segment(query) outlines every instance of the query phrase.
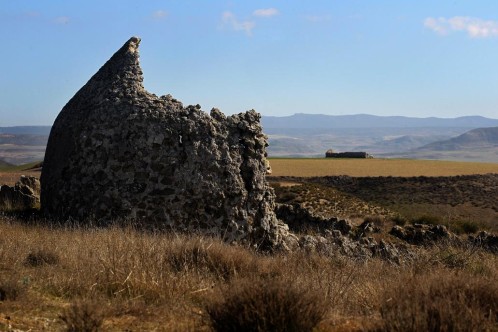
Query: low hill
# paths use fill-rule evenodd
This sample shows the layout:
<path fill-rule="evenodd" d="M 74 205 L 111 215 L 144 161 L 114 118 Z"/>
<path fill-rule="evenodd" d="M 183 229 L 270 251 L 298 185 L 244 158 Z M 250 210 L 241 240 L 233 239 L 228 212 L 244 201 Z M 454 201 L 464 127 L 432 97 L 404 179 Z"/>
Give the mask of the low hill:
<path fill-rule="evenodd" d="M 48 136 L 46 135 L 22 134 L 0 133 L 0 145 L 16 145 L 39 146 L 46 146 L 48 141 Z"/>
<path fill-rule="evenodd" d="M 391 157 L 403 157 L 421 159 L 434 159 L 457 160 L 478 161 L 498 163 L 498 127 L 492 127 L 490 128 L 480 128 L 471 130 L 453 138 L 448 139 L 431 143 L 405 153 L 399 154 L 392 154 Z"/>
<path fill-rule="evenodd" d="M 268 154 L 272 157 L 282 157 L 297 156 L 304 157 L 323 156 L 326 150 L 332 149 L 339 152 L 352 151 L 365 151 L 377 157 L 392 157 L 399 156 L 411 158 L 419 158 L 411 152 L 431 143 L 447 140 L 465 133 L 472 129 L 488 127 L 498 127 L 498 119 L 492 119 L 479 116 L 470 116 L 454 118 L 419 118 L 399 116 L 379 116 L 363 114 L 338 116 L 318 114 L 295 114 L 290 116 L 279 117 L 271 116 L 263 116 L 261 121 L 265 132 L 269 137 Z M 449 159 L 476 161 L 480 160 L 478 156 L 473 155 L 468 158 L 460 155 Z M 432 155 L 430 159 L 446 159 L 446 155 Z"/>
<path fill-rule="evenodd" d="M 0 168 L 3 168 L 12 166 L 13 165 L 1 159 L 0 160 Z"/>
<path fill-rule="evenodd" d="M 51 128 L 50 126 L 17 126 L 13 127 L 0 127 L 0 159 L 11 164 L 17 165 L 40 161 L 44 159 L 45 150 Z"/>
<path fill-rule="evenodd" d="M 450 151 L 479 148 L 489 148 L 498 147 L 498 127 L 493 127 L 489 128 L 480 128 L 471 130 L 454 138 L 442 141 L 430 143 L 416 150 L 423 151 L 429 150 L 440 151 L 445 150 Z"/>

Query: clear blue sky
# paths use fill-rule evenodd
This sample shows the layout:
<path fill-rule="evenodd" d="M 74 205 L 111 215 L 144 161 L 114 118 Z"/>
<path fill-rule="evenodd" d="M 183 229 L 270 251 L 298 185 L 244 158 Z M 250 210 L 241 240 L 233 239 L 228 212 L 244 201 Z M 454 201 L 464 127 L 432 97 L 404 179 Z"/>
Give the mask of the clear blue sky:
<path fill-rule="evenodd" d="M 142 37 L 140 51 L 146 89 L 158 95 L 171 94 L 186 105 L 199 103 L 206 112 L 215 106 L 228 115 L 253 108 L 265 115 L 283 116 L 297 113 L 399 115 L 421 117 L 454 117 L 474 114 L 498 119 L 498 0 L 460 0 L 391 0 L 264 1 L 94 0 L 78 1 L 0 0 L 0 29 L 2 33 L 0 81 L 0 126 L 51 124 L 63 106 L 130 36 Z"/>

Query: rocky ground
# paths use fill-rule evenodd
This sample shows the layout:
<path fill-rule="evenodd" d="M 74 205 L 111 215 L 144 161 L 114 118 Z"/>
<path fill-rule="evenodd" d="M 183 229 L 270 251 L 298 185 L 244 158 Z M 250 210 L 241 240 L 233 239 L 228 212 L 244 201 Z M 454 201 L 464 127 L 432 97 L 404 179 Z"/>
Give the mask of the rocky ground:
<path fill-rule="evenodd" d="M 408 221 L 423 218 L 437 219 L 441 223 L 449 225 L 453 223 L 473 222 L 481 229 L 498 232 L 498 174 L 493 174 L 481 175 L 458 176 L 448 177 L 353 177 L 345 176 L 302 178 L 292 177 L 269 177 L 275 188 L 278 202 L 282 203 L 293 204 L 297 203 L 309 207 L 315 212 L 326 217 L 335 216 L 352 219 L 373 216 L 388 218 L 395 216 L 404 218 Z M 292 186 L 284 185 L 291 182 Z"/>
<path fill-rule="evenodd" d="M 212 316 L 213 305 L 233 317 L 233 304 L 254 312 L 254 302 L 261 310 L 250 316 L 267 314 L 276 319 L 280 319 L 283 304 L 312 299 L 318 331 L 372 331 L 426 330 L 443 331 L 450 324 L 457 324 L 459 330 L 494 330 L 498 325 L 498 290 L 496 286 L 498 238 L 483 222 L 456 232 L 455 224 L 430 211 L 440 211 L 443 205 L 464 210 L 471 206 L 477 214 L 496 218 L 495 203 L 496 178 L 492 176 L 447 178 L 350 178 L 346 177 L 305 179 L 293 178 L 270 178 L 277 196 L 276 214 L 296 237 L 297 247 L 285 254 L 268 255 L 250 247 L 223 243 L 217 239 L 188 235 L 148 232 L 127 228 L 60 227 L 45 220 L 27 222 L 17 210 L 0 216 L 0 306 L 0 330 L 42 330 L 67 331 L 84 321 L 104 330 L 217 331 Z M 37 182 L 26 177 L 13 186 L 1 189 L 9 193 L 36 196 Z M 411 203 L 426 214 L 421 217 L 412 216 L 407 208 Z M 272 304 L 262 294 L 269 288 L 279 300 Z M 437 326 L 430 325 L 435 312 L 438 316 Z M 298 321 L 304 321 L 310 317 L 300 316 Z"/>
<path fill-rule="evenodd" d="M 285 221 L 291 230 L 300 235 L 300 246 L 306 250 L 337 251 L 354 258 L 379 256 L 390 261 L 399 262 L 411 258 L 413 246 L 428 245 L 443 243 L 459 246 L 478 245 L 492 252 L 498 252 L 498 239 L 496 235 L 498 228 L 498 174 L 446 177 L 350 177 L 346 176 L 305 178 L 289 177 L 271 177 L 270 181 L 274 187 L 277 197 L 277 217 Z"/>

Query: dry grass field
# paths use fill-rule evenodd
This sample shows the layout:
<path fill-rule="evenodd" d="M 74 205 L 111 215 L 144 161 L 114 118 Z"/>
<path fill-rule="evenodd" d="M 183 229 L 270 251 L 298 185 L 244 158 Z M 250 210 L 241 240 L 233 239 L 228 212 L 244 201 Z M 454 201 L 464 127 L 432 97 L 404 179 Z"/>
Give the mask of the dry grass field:
<path fill-rule="evenodd" d="M 424 176 L 451 176 L 477 174 L 498 173 L 498 163 L 492 163 L 459 162 L 447 161 L 423 160 L 391 159 L 341 159 L 321 158 L 317 159 L 307 158 L 300 159 L 274 158 L 270 158 L 270 163 L 272 170 L 272 176 L 287 176 L 310 177 L 346 175 L 358 177 L 373 176 L 390 176 L 401 177 Z"/>
<path fill-rule="evenodd" d="M 246 322 L 256 331 L 312 331 L 334 331 L 495 331 L 498 327 L 498 256 L 468 247 L 456 248 L 444 245 L 417 249 L 417 257 L 399 266 L 379 259 L 356 261 L 342 257 L 299 251 L 289 254 L 266 255 L 242 246 L 229 245 L 212 238 L 156 233 L 146 233 L 127 228 L 92 229 L 34 225 L 3 217 L 0 222 L 0 331 L 234 331 L 233 325 Z M 258 327 L 254 321 L 264 319 L 267 325 Z M 277 324 L 278 328 L 271 329 L 271 324 Z"/>
<path fill-rule="evenodd" d="M 94 228 L 86 226 L 62 226 L 30 214 L 23 219 L 7 213 L 0 216 L 0 331 L 336 331 L 340 332 L 355 331 L 498 331 L 498 255 L 464 241 L 460 243 L 440 242 L 427 246 L 409 246 L 410 254 L 397 263 L 377 257 L 367 259 L 346 257 L 337 252 L 297 250 L 291 253 L 265 253 L 243 245 L 231 245 L 210 237 L 138 230 L 131 227 Z M 463 238 L 479 229 L 497 231 L 496 176 L 417 179 L 413 178 L 355 178 L 351 185 L 334 186 L 325 180 L 312 183 L 311 176 L 328 175 L 378 176 L 453 175 L 498 172 L 496 164 L 388 160 L 271 159 L 277 200 L 282 203 L 299 204 L 318 214 L 351 218 L 358 223 L 369 218 L 382 226 L 381 232 L 372 234 L 376 240 L 405 246 L 387 231 L 401 220 L 409 224 L 415 217 L 444 224 Z M 0 182 L 14 184 L 22 173 L 39 176 L 39 172 L 12 169 L 0 174 Z M 301 176 L 288 180 L 277 176 Z"/>

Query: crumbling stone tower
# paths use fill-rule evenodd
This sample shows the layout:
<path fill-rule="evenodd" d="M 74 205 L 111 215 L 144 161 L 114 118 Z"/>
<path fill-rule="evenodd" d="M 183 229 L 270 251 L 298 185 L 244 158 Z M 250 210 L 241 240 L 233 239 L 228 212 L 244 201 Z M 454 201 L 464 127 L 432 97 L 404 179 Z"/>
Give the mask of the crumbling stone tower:
<path fill-rule="evenodd" d="M 143 87 L 138 48 L 141 39 L 133 37 L 88 81 L 64 107 L 54 123 L 48 142 L 41 178 L 41 206 L 45 214 L 64 220 L 68 219 L 109 221 L 114 220 L 133 220 L 145 225 L 159 226 L 184 231 L 197 231 L 220 235 L 229 241 L 247 240 L 268 247 L 285 246 L 286 226 L 277 220 L 274 213 L 274 195 L 265 178 L 266 170 L 265 149 L 268 141 L 260 125 L 260 115 L 253 110 L 228 117 L 214 108 L 209 115 L 201 111 L 199 106 L 184 106 L 169 95 L 159 97 L 146 91 Z"/>

